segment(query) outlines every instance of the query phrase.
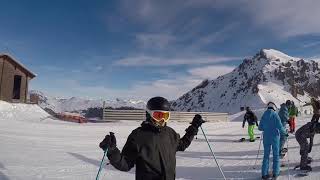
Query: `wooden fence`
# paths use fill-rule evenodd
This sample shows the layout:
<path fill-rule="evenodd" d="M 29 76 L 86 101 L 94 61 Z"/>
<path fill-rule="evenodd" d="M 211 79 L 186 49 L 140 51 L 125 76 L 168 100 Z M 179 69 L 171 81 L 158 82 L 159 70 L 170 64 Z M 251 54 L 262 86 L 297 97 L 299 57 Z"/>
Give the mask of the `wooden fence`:
<path fill-rule="evenodd" d="M 117 121 L 124 120 L 141 121 L 145 120 L 146 115 L 145 114 L 145 110 L 116 110 L 104 109 L 102 122 L 103 121 Z M 170 121 L 191 121 L 193 118 L 195 114 L 200 114 L 203 118 L 203 119 L 207 121 L 214 122 L 229 121 L 228 119 L 228 115 L 227 113 L 223 113 L 203 112 L 182 112 L 172 111 L 170 115 Z"/>

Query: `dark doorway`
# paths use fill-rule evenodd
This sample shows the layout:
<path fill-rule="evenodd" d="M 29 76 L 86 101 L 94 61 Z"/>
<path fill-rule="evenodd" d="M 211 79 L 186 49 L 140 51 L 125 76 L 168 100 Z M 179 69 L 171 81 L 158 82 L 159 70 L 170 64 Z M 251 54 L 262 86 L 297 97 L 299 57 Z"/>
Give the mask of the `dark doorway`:
<path fill-rule="evenodd" d="M 21 86 L 21 82 L 22 76 L 18 75 L 16 75 L 14 76 L 14 80 L 13 95 L 13 99 L 20 99 Z"/>

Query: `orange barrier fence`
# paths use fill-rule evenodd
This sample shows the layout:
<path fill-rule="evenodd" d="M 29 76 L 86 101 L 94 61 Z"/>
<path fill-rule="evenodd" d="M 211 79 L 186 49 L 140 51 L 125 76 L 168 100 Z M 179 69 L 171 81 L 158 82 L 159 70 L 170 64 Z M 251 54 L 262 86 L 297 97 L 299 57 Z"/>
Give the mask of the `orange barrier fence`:
<path fill-rule="evenodd" d="M 88 122 L 86 118 L 82 116 L 74 115 L 72 115 L 60 113 L 59 115 L 58 113 L 58 118 L 61 120 L 66 121 L 80 123 L 86 123 Z"/>

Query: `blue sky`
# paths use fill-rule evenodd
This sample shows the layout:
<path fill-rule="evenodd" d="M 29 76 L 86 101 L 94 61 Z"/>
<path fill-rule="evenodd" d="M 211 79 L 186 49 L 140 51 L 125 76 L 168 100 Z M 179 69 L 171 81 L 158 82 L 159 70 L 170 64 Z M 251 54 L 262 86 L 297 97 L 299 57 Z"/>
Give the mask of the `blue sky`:
<path fill-rule="evenodd" d="M 122 98 L 147 99 L 153 96 L 160 95 L 172 100 L 177 98 L 194 87 L 206 78 L 213 79 L 222 74 L 229 72 L 236 66 L 241 63 L 243 58 L 253 56 L 262 48 L 273 48 L 284 52 L 292 56 L 320 58 L 320 24 L 318 18 L 320 14 L 320 1 L 314 0 L 281 0 L 258 1 L 244 0 L 160 0 L 99 0 L 95 1 L 37 0 L 24 1 L 6 0 L 0 0 L 1 9 L 0 14 L 0 52 L 9 53 L 38 75 L 31 83 L 31 89 L 39 90 L 54 96 L 67 97 L 74 96 L 109 99 Z"/>

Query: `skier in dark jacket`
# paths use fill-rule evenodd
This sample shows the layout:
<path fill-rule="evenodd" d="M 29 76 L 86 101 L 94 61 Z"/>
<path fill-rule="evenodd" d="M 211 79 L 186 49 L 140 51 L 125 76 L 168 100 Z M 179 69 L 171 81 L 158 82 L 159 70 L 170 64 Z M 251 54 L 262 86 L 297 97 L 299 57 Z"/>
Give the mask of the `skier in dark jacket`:
<path fill-rule="evenodd" d="M 311 162 L 308 162 L 309 157 L 308 156 L 308 152 L 309 154 L 312 150 L 313 142 L 314 135 L 320 133 L 320 123 L 315 121 L 311 122 L 309 122 L 297 130 L 295 134 L 296 139 L 298 142 L 300 146 L 300 151 L 301 159 L 299 167 L 300 165 L 300 170 L 312 171 L 312 170 L 311 166 L 307 165 Z M 309 144 L 308 142 L 308 138 L 310 139 Z"/>
<path fill-rule="evenodd" d="M 121 154 L 116 145 L 116 139 L 112 132 L 104 138 L 105 139 L 100 143 L 100 147 L 104 150 L 108 148 L 107 156 L 113 166 L 120 171 L 129 171 L 132 167 L 136 166 L 136 180 L 174 180 L 176 172 L 176 151 L 184 151 L 191 143 L 199 128 L 204 122 L 200 114 L 195 115 L 190 126 L 186 129 L 186 133 L 182 138 L 171 128 L 166 125 L 166 124 L 170 117 L 170 104 L 164 97 L 153 97 L 147 103 L 146 112 L 146 120 L 136 129 L 132 131 L 128 138 L 126 143 L 123 148 Z"/>
<path fill-rule="evenodd" d="M 287 102 L 280 105 L 280 109 L 278 113 L 279 116 L 281 120 L 281 123 L 284 129 L 286 129 L 289 118 L 288 109 L 290 107 L 291 103 L 291 101 L 285 101 Z M 280 155 L 281 159 L 282 157 L 285 152 L 284 147 L 284 145 L 287 139 L 287 135 L 285 134 L 280 134 Z"/>
<path fill-rule="evenodd" d="M 255 137 L 254 132 L 255 125 L 258 126 L 258 123 L 257 118 L 253 111 L 249 108 L 251 107 L 246 107 L 246 114 L 244 116 L 243 125 L 242 123 L 242 128 L 244 128 L 246 120 L 248 123 L 248 133 L 250 140 L 250 142 L 254 142 L 255 141 Z"/>
<path fill-rule="evenodd" d="M 311 98 L 311 102 L 310 103 L 306 103 L 306 104 L 302 106 L 306 106 L 311 105 L 313 108 L 313 116 L 311 120 L 312 122 L 314 121 L 319 122 L 320 114 L 320 104 L 319 100 L 315 99 L 316 98 Z"/>

